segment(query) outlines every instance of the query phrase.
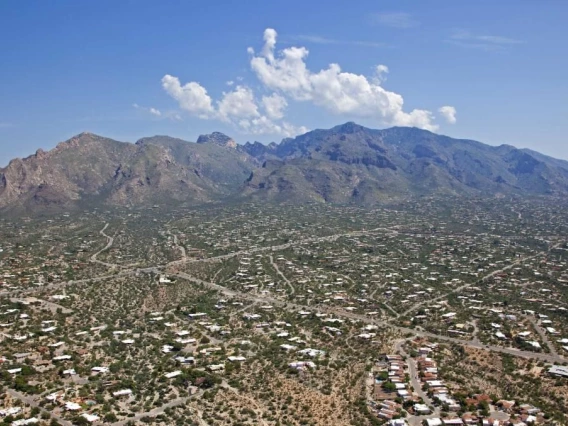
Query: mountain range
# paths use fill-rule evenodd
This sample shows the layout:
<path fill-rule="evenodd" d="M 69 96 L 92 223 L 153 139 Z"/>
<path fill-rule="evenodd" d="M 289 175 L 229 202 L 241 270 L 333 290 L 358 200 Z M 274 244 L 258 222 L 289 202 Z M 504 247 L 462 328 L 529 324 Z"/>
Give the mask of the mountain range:
<path fill-rule="evenodd" d="M 563 195 L 568 194 L 568 162 L 552 158 L 536 152 L 507 145 L 492 146 L 471 140 L 455 139 L 415 128 L 396 127 L 382 130 L 370 129 L 351 122 L 328 129 L 311 131 L 302 135 L 266 145 L 257 142 L 241 145 L 220 132 L 200 136 L 195 143 L 166 136 L 155 136 L 141 139 L 135 143 L 121 142 L 89 133 L 82 133 L 46 152 L 41 150 L 24 159 L 14 159 L 4 168 L 0 168 L 0 209 L 18 211 L 45 211 L 80 208 L 90 205 L 142 205 L 176 201 L 194 204 L 239 199 L 303 202 L 312 201 L 347 204 L 370 205 L 416 196 L 435 195 Z"/>

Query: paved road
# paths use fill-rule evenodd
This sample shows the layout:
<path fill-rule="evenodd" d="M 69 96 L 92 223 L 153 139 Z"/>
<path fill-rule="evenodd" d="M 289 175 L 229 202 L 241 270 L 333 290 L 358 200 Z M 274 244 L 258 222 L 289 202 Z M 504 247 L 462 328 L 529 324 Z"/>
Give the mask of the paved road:
<path fill-rule="evenodd" d="M 423 399 L 424 402 L 428 405 L 433 405 L 431 400 L 426 393 L 422 390 L 422 386 L 418 375 L 418 371 L 415 360 L 408 355 L 404 350 L 402 346 L 407 339 L 396 342 L 395 350 L 408 360 L 407 362 L 409 369 L 410 382 L 416 394 Z"/>
<path fill-rule="evenodd" d="M 395 311 L 387 302 L 383 301 L 382 303 L 388 310 L 392 312 L 394 316 L 398 318 L 401 315 Z"/>
<path fill-rule="evenodd" d="M 182 272 L 178 272 L 173 275 L 191 282 L 197 283 L 218 291 L 226 296 L 243 298 L 256 303 L 267 303 L 276 306 L 285 306 L 298 310 L 315 310 L 362 322 L 391 328 L 403 334 L 425 337 L 486 350 L 556 363 L 567 362 L 566 358 L 558 355 L 555 350 L 548 354 L 531 352 L 491 345 L 487 346 L 476 340 L 469 341 L 393 325 L 391 322 L 372 318 L 359 314 L 333 307 L 321 306 L 315 307 L 291 302 L 265 295 L 238 292 L 216 284 L 198 279 Z M 309 238 L 276 246 L 259 247 L 204 259 L 186 259 L 182 250 L 182 259 L 163 265 L 158 265 L 153 267 L 125 269 L 118 273 L 86 279 L 58 283 L 30 289 L 5 292 L 0 292 L 0 296 L 21 295 L 46 290 L 58 289 L 73 284 L 84 284 L 123 276 L 134 275 L 138 273 L 159 273 L 165 267 L 169 267 L 184 263 L 207 262 L 214 262 L 231 258 L 242 255 L 248 255 L 259 252 L 283 250 L 292 246 L 316 242 L 333 241 L 341 237 L 368 235 L 379 231 L 398 232 L 389 228 L 377 228 L 369 231 L 356 231 L 321 237 Z M 199 395 L 199 393 L 191 397 L 177 398 L 160 407 L 113 424 L 115 426 L 124 426 L 128 421 L 136 420 L 145 416 L 156 416 L 161 413 L 167 408 L 185 404 L 189 399 Z M 408 363 L 412 385 L 416 392 L 428 405 L 430 400 L 422 391 L 417 376 L 417 370 L 413 360 Z M 481 279 L 486 280 L 521 263 L 547 253 L 543 251 L 531 256 L 523 258 L 499 270 L 493 271 Z M 108 224 L 99 233 L 108 239 L 107 245 L 91 257 L 92 261 L 109 266 L 117 266 L 96 260 L 97 255 L 113 246 L 114 238 L 105 234 Z M 14 390 L 8 389 L 9 394 L 32 406 L 40 406 L 33 399 Z M 42 411 L 46 412 L 64 426 L 73 426 L 69 422 L 40 407 Z M 270 259 L 278 274 L 282 276 L 294 291 L 291 284 L 275 265 L 271 255 Z M 401 315 L 406 315 L 416 309 L 422 303 L 418 303 Z M 466 284 L 451 291 L 456 292 L 466 288 L 472 284 Z M 427 301 L 428 303 L 447 297 L 447 294 Z M 419 421 L 430 416 L 417 416 L 412 419 Z M 177 244 L 177 237 L 174 235 L 174 244 Z M 558 247 L 560 243 L 548 250 Z M 550 345 L 547 339 L 542 339 Z"/>
<path fill-rule="evenodd" d="M 286 301 L 269 296 L 250 293 L 244 293 L 226 288 L 222 286 L 196 278 L 182 272 L 177 272 L 174 276 L 199 284 L 218 291 L 228 297 L 238 297 L 261 303 L 267 303 L 276 306 L 286 306 L 298 310 L 316 310 L 320 312 L 329 313 L 333 314 L 337 316 L 361 321 L 362 322 L 390 328 L 398 331 L 402 334 L 411 334 L 415 336 L 425 337 L 481 349 L 527 358 L 532 358 L 554 363 L 560 363 L 568 361 L 567 359 L 558 355 L 523 351 L 517 349 L 491 345 L 484 345 L 478 341 L 464 340 L 405 327 L 397 326 L 387 321 L 371 318 L 364 315 L 346 311 L 335 307 L 319 306 L 309 306 L 292 302 Z"/>
<path fill-rule="evenodd" d="M 51 309 L 51 311 L 55 313 L 60 308 L 63 313 L 68 314 L 73 312 L 74 311 L 70 309 L 56 303 L 55 303 L 45 300 L 37 298 L 30 298 L 39 302 L 43 305 Z M 9 300 L 14 303 L 19 301 L 23 299 L 21 298 L 13 298 Z"/>
<path fill-rule="evenodd" d="M 306 305 L 288 302 L 268 296 L 262 296 L 250 293 L 241 293 L 216 284 L 198 279 L 182 272 L 178 272 L 171 275 L 212 288 L 229 297 L 239 297 L 259 303 L 268 303 L 278 306 L 286 306 L 300 310 L 311 310 L 315 309 L 321 312 L 333 313 L 338 316 L 362 321 L 366 323 L 389 327 L 404 334 L 409 333 L 417 336 L 426 337 L 482 349 L 528 358 L 532 358 L 554 363 L 562 363 L 568 360 L 560 355 L 538 353 L 497 346 L 487 346 L 477 341 L 463 340 L 446 336 L 394 325 L 390 322 L 371 318 L 364 315 L 349 312 L 333 307 Z M 37 288 L 4 292 L 0 292 L 0 296 L 24 295 L 47 289 L 59 289 L 71 284 L 84 284 L 123 276 L 134 275 L 139 272 L 146 273 L 160 273 L 159 267 L 125 270 L 118 273 L 95 278 L 72 281 L 48 285 Z"/>
<path fill-rule="evenodd" d="M 64 288 L 70 285 L 77 285 L 86 284 L 90 282 L 97 282 L 110 279 L 132 275 L 136 275 L 138 273 L 153 273 L 158 274 L 161 270 L 160 265 L 155 267 L 141 268 L 136 268 L 123 270 L 114 274 L 110 274 L 96 277 L 77 280 L 73 280 L 36 287 L 27 289 L 6 291 L 0 292 L 0 297 L 7 297 L 17 295 L 21 296 L 22 295 L 31 294 L 46 290 L 55 290 Z"/>
<path fill-rule="evenodd" d="M 254 306 L 258 304 L 259 303 L 255 301 L 237 310 L 232 312 L 229 316 L 229 318 L 234 318 L 237 316 L 241 313 L 246 311 L 250 309 Z"/>
<path fill-rule="evenodd" d="M 491 272 L 479 279 L 483 282 L 491 278 L 498 274 L 502 273 L 518 265 L 527 261 L 546 254 L 552 250 L 557 248 L 563 243 L 559 243 L 555 245 L 550 247 L 546 250 L 540 252 L 534 255 L 528 256 L 521 258 L 514 262 L 500 269 Z M 473 285 L 474 284 L 469 283 L 458 287 L 452 290 L 447 292 L 440 296 L 435 298 L 416 303 L 406 311 L 400 314 L 400 316 L 407 316 L 411 312 L 415 311 L 419 307 L 425 304 L 429 304 L 445 298 L 450 294 L 456 293 L 461 291 Z"/>
<path fill-rule="evenodd" d="M 113 267 L 117 266 L 117 265 L 97 260 L 97 256 L 104 251 L 105 251 L 111 248 L 114 242 L 114 237 L 112 237 L 108 235 L 104 232 L 110 224 L 106 223 L 103 228 L 99 233 L 100 234 L 106 238 L 107 238 L 107 245 L 97 252 L 91 256 L 90 261 L 92 262 L 101 264 L 108 267 Z"/>
<path fill-rule="evenodd" d="M 402 339 L 397 342 L 394 349 L 404 357 L 406 357 L 409 370 L 410 381 L 415 393 L 423 399 L 424 403 L 433 408 L 433 402 L 423 390 L 419 379 L 416 361 L 407 354 L 402 347 L 405 341 L 410 339 Z M 441 411 L 439 407 L 434 407 L 432 414 L 416 416 L 411 415 L 406 418 L 410 426 L 418 426 L 422 425 L 425 419 L 440 417 L 440 413 Z"/>
<path fill-rule="evenodd" d="M 153 409 L 147 412 L 139 413 L 132 417 L 127 417 L 126 419 L 115 422 L 110 425 L 114 426 L 123 426 L 132 421 L 138 420 L 144 417 L 155 417 L 163 413 L 166 409 L 175 407 L 186 404 L 190 399 L 195 398 L 202 395 L 204 391 L 200 390 L 195 394 L 187 397 L 183 397 L 172 400 L 165 404 L 159 407 Z"/>
<path fill-rule="evenodd" d="M 170 236 L 171 234 L 173 237 L 173 242 L 175 247 L 180 250 L 182 259 L 179 260 L 184 261 L 188 258 L 187 257 L 186 250 L 184 246 L 179 244 L 178 237 L 177 235 L 170 232 Z"/>
<path fill-rule="evenodd" d="M 528 319 L 531 323 L 543 341 L 548 347 L 551 354 L 555 356 L 559 356 L 554 345 L 548 338 L 548 337 L 542 328 L 537 322 L 535 318 L 529 315 Z"/>
<path fill-rule="evenodd" d="M 39 408 L 42 413 L 47 413 L 51 418 L 56 420 L 63 426 L 74 426 L 71 422 L 64 419 L 50 411 L 47 410 L 40 406 L 38 402 L 33 397 L 25 395 L 15 390 L 11 389 L 6 389 L 6 393 L 12 397 L 20 400 L 26 404 L 30 405 L 30 406 Z"/>
<path fill-rule="evenodd" d="M 480 342 L 479 337 L 479 330 L 477 324 L 477 319 L 472 320 L 474 321 L 469 322 L 470 325 L 471 323 L 474 329 L 472 333 L 472 340 L 475 342 Z"/>
<path fill-rule="evenodd" d="M 269 259 L 270 263 L 280 277 L 286 282 L 290 289 L 290 295 L 294 295 L 295 293 L 295 288 L 285 275 L 279 270 L 278 265 L 274 262 L 272 254 L 271 256 L 270 254 Z"/>
<path fill-rule="evenodd" d="M 215 256 L 202 259 L 196 259 L 190 258 L 174 261 L 167 264 L 168 267 L 174 267 L 178 265 L 186 263 L 209 262 L 214 262 L 240 256 L 250 255 L 255 253 L 259 253 L 269 251 L 280 251 L 293 246 L 328 241 L 334 241 L 342 237 L 350 237 L 367 235 L 381 231 L 391 232 L 398 234 L 397 230 L 393 228 L 388 228 L 380 227 L 369 230 L 352 231 L 330 235 L 328 236 L 307 238 L 279 245 L 258 247 L 234 252 L 223 255 Z"/>
<path fill-rule="evenodd" d="M 409 333 L 416 336 L 427 337 L 457 344 L 528 358 L 532 358 L 555 363 L 560 363 L 568 361 L 566 358 L 554 353 L 550 354 L 538 353 L 490 345 L 484 345 L 478 341 L 463 340 L 409 328 L 394 325 L 390 322 L 377 319 L 373 319 L 363 315 L 345 311 L 337 308 L 322 306 L 317 307 L 288 302 L 268 296 L 264 296 L 234 291 L 216 284 L 198 279 L 182 272 L 177 272 L 172 275 L 209 287 L 231 297 L 239 297 L 261 303 L 267 302 L 276 306 L 286 306 L 300 310 L 316 309 L 322 312 L 332 313 L 341 317 L 359 320 L 366 323 L 389 327 L 404 334 Z M 21 295 L 47 289 L 56 289 L 72 284 L 83 284 L 88 282 L 135 274 L 141 272 L 148 273 L 152 272 L 157 273 L 164 268 L 187 262 L 191 263 L 200 262 L 212 262 L 231 258 L 237 256 L 272 250 L 282 250 L 292 246 L 315 242 L 332 241 L 342 237 L 367 235 L 378 231 L 399 232 L 391 228 L 376 228 L 371 230 L 347 232 L 323 237 L 309 238 L 276 246 L 259 247 L 204 259 L 184 259 L 153 267 L 128 269 L 112 275 L 48 285 L 37 288 L 5 292 L 1 292 L 0 296 Z M 547 250 L 540 252 L 535 255 L 523 258 L 499 270 L 494 271 L 481 279 L 485 280 L 524 261 L 540 256 L 562 244 L 558 243 Z M 453 293 L 471 285 L 467 284 L 454 289 Z M 447 293 L 436 299 L 447 298 Z M 421 304 L 419 303 L 413 306 L 412 310 Z M 432 302 L 436 300 L 431 298 L 428 302 Z M 105 228 L 99 232 L 104 233 Z M 107 246 L 112 245 L 111 240 Z"/>
<path fill-rule="evenodd" d="M 418 302 L 414 304 L 408 309 L 400 314 L 399 316 L 405 317 L 412 312 L 416 310 L 421 306 L 433 303 L 439 300 L 445 299 L 450 294 L 459 292 L 473 285 L 471 284 L 472 283 L 468 283 L 446 292 L 442 295 L 434 298 L 430 298 L 425 300 L 421 302 Z"/>

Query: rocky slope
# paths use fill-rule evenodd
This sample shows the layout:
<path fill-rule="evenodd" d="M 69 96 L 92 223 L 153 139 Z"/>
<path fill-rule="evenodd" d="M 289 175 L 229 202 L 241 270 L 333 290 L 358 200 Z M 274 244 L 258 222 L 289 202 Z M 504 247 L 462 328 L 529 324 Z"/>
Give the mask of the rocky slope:
<path fill-rule="evenodd" d="M 40 150 L 28 158 L 12 160 L 6 168 L 0 170 L 0 209 L 39 210 L 79 208 L 89 204 L 124 205 L 142 205 L 150 203 L 178 201 L 194 204 L 238 198 L 283 201 L 313 201 L 369 205 L 414 196 L 437 194 L 480 195 L 516 194 L 521 195 L 568 195 L 568 162 L 551 158 L 529 150 L 522 150 L 506 145 L 496 147 L 469 140 L 459 140 L 413 128 L 369 129 L 351 122 L 326 130 L 315 130 L 292 139 L 285 139 L 279 144 L 264 145 L 257 142 L 238 146 L 232 138 L 217 132 L 200 136 L 196 144 L 165 136 L 145 137 L 134 144 L 121 142 L 88 133 L 78 135 L 47 152 Z"/>
<path fill-rule="evenodd" d="M 83 133 L 59 144 L 49 152 L 39 151 L 30 157 L 12 160 L 6 168 L 0 170 L 0 209 L 34 210 L 58 207 L 68 209 L 87 203 L 104 203 L 112 205 L 136 205 L 174 200 L 191 202 L 196 204 L 219 199 L 240 190 L 242 183 L 256 166 L 256 160 L 245 153 L 238 151 L 233 147 L 207 142 L 198 144 L 161 136 L 142 139 L 135 144 L 120 142 L 88 133 Z"/>
<path fill-rule="evenodd" d="M 277 146 L 275 152 L 281 161 L 268 161 L 250 176 L 245 191 L 252 196 L 279 199 L 313 200 L 340 203 L 357 203 L 368 204 L 415 195 L 440 194 L 464 195 L 471 194 L 508 194 L 533 195 L 568 194 L 568 162 L 554 159 L 537 153 L 504 145 L 496 147 L 469 140 L 458 140 L 414 128 L 393 128 L 382 130 L 367 129 L 352 122 L 327 130 L 316 130 L 283 142 Z"/>

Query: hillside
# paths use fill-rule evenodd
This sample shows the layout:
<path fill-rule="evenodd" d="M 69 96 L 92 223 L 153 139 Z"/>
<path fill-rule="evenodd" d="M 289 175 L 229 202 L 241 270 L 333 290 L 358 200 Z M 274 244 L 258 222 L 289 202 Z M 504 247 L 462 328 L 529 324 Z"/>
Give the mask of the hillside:
<path fill-rule="evenodd" d="M 441 194 L 464 195 L 477 193 L 489 195 L 504 194 L 533 195 L 565 194 L 568 190 L 568 163 L 526 150 L 521 150 L 507 145 L 491 146 L 476 141 L 455 139 L 414 128 L 393 128 L 382 130 L 367 129 L 352 122 L 326 130 L 316 130 L 283 142 L 275 149 L 280 161 L 268 161 L 248 179 L 246 193 L 259 197 L 282 199 L 314 200 L 341 203 L 357 203 L 368 204 L 415 195 Z"/>
<path fill-rule="evenodd" d="M 12 160 L 6 168 L 0 170 L 0 208 L 22 210 L 29 210 L 78 207 L 86 203 L 116 205 L 138 205 L 157 202 L 182 201 L 197 204 L 219 199 L 238 190 L 255 165 L 255 160 L 247 154 L 230 147 L 209 143 L 198 144 L 161 136 L 142 139 L 135 144 L 121 142 L 88 133 L 81 133 L 46 153 L 40 150 L 30 157 Z"/>
<path fill-rule="evenodd" d="M 315 130 L 277 144 L 264 145 L 257 142 L 238 146 L 232 138 L 217 132 L 200 136 L 196 143 L 165 136 L 157 136 L 141 139 L 134 144 L 114 140 L 88 133 L 82 133 L 46 152 L 40 150 L 25 159 L 15 159 L 0 171 L 0 209 L 32 211 L 77 208 L 90 204 L 133 206 L 174 201 L 197 204 L 228 199 L 248 199 L 301 202 L 311 201 L 368 205 L 411 197 L 436 194 L 461 195 L 568 195 L 568 162 L 507 145 L 493 146 L 470 140 L 455 139 L 414 128 L 369 129 L 351 122 L 326 130 Z"/>

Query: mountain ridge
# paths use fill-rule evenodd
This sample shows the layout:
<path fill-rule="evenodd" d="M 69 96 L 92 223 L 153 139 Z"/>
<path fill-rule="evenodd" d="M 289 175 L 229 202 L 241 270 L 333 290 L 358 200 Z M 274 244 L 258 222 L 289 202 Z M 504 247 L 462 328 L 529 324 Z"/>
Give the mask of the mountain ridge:
<path fill-rule="evenodd" d="M 455 139 L 420 129 L 399 127 L 381 130 L 367 128 L 351 122 L 325 130 L 318 129 L 282 143 L 277 147 L 278 154 L 285 161 L 279 167 L 261 170 L 259 174 L 248 181 L 251 194 L 264 192 L 267 197 L 279 198 L 281 191 L 302 192 L 301 198 L 344 203 L 362 197 L 366 204 L 399 198 L 408 194 L 424 195 L 435 193 L 458 195 L 479 192 L 491 194 L 512 193 L 536 195 L 566 193 L 568 189 L 568 162 L 549 158 L 543 155 L 532 156 L 529 152 L 504 145 L 495 147 L 467 139 Z M 317 176 L 304 182 L 300 176 L 308 176 L 310 171 L 321 170 L 325 163 L 328 172 L 323 174 L 324 180 L 318 183 Z M 344 164 L 352 165 L 349 170 L 345 170 Z M 332 190 L 338 187 L 344 192 Z"/>
<path fill-rule="evenodd" d="M 483 194 L 490 196 L 507 194 L 524 195 L 568 195 L 568 161 L 553 158 L 528 149 L 519 149 L 509 145 L 492 146 L 470 139 L 456 139 L 415 128 L 397 127 L 386 129 L 370 129 L 350 121 L 329 129 L 317 129 L 295 137 L 266 145 L 256 142 L 239 145 L 230 137 L 219 132 L 200 136 L 196 142 L 160 135 L 142 138 L 134 143 L 122 142 L 87 132 L 81 133 L 47 151 L 40 149 L 26 158 L 11 160 L 7 166 L 0 169 L 0 209 L 29 211 L 77 208 L 89 201 L 109 205 L 143 205 L 147 203 L 177 201 L 193 204 L 223 201 L 227 199 L 248 199 L 301 202 L 308 201 L 370 205 L 409 197 L 435 194 L 464 195 Z"/>

